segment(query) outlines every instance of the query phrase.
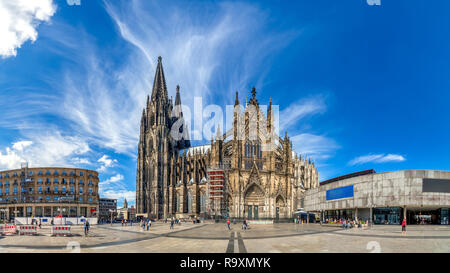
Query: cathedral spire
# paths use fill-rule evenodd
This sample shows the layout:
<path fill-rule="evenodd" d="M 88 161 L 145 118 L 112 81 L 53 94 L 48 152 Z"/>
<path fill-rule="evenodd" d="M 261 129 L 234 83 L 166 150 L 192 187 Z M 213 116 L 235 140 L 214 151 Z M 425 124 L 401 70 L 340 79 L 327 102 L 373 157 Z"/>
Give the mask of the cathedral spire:
<path fill-rule="evenodd" d="M 178 85 L 177 84 L 176 91 L 175 106 L 180 105 L 181 105 L 180 90 L 180 86 Z"/>
<path fill-rule="evenodd" d="M 167 96 L 167 88 L 163 69 L 162 64 L 162 58 L 158 56 L 158 62 L 156 70 L 155 75 L 152 93 L 151 100 L 158 99 L 162 99 L 167 101 L 168 97 Z"/>
<path fill-rule="evenodd" d="M 237 90 L 236 93 L 236 97 L 235 102 L 235 106 L 239 105 L 238 92 Z"/>

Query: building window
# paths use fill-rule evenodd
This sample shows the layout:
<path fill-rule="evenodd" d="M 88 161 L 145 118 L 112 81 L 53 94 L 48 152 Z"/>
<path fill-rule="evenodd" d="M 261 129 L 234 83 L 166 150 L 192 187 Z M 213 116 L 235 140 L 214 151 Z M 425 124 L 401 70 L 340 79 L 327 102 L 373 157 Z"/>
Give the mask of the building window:
<path fill-rule="evenodd" d="M 72 185 L 70 188 L 70 193 L 73 194 L 74 194 L 74 188 Z"/>
<path fill-rule="evenodd" d="M 29 176 L 32 176 L 33 175 L 33 171 L 30 171 L 29 174 Z"/>
<path fill-rule="evenodd" d="M 54 175 L 58 175 L 59 173 L 56 169 L 54 172 Z"/>
<path fill-rule="evenodd" d="M 9 178 L 9 173 L 6 173 L 5 176 L 5 178 Z"/>
<path fill-rule="evenodd" d="M 72 177 L 69 181 L 70 184 L 74 184 L 74 179 Z"/>
<path fill-rule="evenodd" d="M 42 186 L 39 186 L 38 189 L 38 191 L 41 195 L 42 193 Z"/>
<path fill-rule="evenodd" d="M 8 194 L 9 196 L 9 188 L 6 188 L 5 192 L 7 196 Z"/>
<path fill-rule="evenodd" d="M 93 185 L 92 179 L 91 181 L 90 179 L 88 185 Z"/>
<path fill-rule="evenodd" d="M 84 183 L 84 181 L 80 179 L 79 181 L 79 185 L 83 185 Z"/>
<path fill-rule="evenodd" d="M 67 173 L 64 169 L 64 171 L 62 171 L 62 175 L 65 176 L 67 175 Z"/>
<path fill-rule="evenodd" d="M 46 173 L 46 175 L 51 175 L 51 174 L 50 170 L 47 170 Z"/>
<path fill-rule="evenodd" d="M 6 181 L 5 184 L 5 186 L 9 186 L 9 181 Z"/>
<path fill-rule="evenodd" d="M 79 197 L 79 201 L 82 202 L 83 202 L 83 197 Z"/>
<path fill-rule="evenodd" d="M 58 186 L 54 186 L 54 193 L 58 193 Z"/>
<path fill-rule="evenodd" d="M 46 188 L 46 193 L 50 193 L 50 187 L 48 185 Z"/>
<path fill-rule="evenodd" d="M 46 196 L 46 200 L 49 201 L 50 201 L 50 196 Z"/>
<path fill-rule="evenodd" d="M 82 177 L 84 175 L 82 171 L 80 171 L 80 177 Z"/>
<path fill-rule="evenodd" d="M 0 188 L 0 195 L 3 195 L 2 188 Z"/>
<path fill-rule="evenodd" d="M 54 184 L 58 184 L 59 182 L 58 178 L 54 178 Z"/>
<path fill-rule="evenodd" d="M 42 175 L 43 174 L 42 170 L 39 170 L 38 173 L 38 175 Z"/>
<path fill-rule="evenodd" d="M 62 188 L 62 193 L 65 194 L 66 192 L 66 188 L 64 185 Z"/>
<path fill-rule="evenodd" d="M 17 187 L 14 187 L 14 194 L 17 194 Z"/>
<path fill-rule="evenodd" d="M 42 178 L 39 178 L 38 180 L 38 184 L 42 184 L 43 182 Z"/>
<path fill-rule="evenodd" d="M 83 188 L 81 186 L 79 189 L 79 193 L 82 194 L 83 194 Z"/>
<path fill-rule="evenodd" d="M 93 195 L 91 194 L 93 194 L 93 189 L 91 188 L 89 188 L 89 194 Z"/>
<path fill-rule="evenodd" d="M 58 196 L 54 196 L 53 200 L 56 201 L 58 201 Z"/>

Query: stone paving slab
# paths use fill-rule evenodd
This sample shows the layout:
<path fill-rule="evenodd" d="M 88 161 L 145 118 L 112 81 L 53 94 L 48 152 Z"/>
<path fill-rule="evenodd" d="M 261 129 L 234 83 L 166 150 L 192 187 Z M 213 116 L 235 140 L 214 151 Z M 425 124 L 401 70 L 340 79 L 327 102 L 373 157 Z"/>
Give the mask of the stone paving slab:
<path fill-rule="evenodd" d="M 8 236 L 0 237 L 0 252 L 31 252 L 35 253 L 60 252 L 97 252 L 114 253 L 118 252 L 175 253 L 260 253 L 295 252 L 322 253 L 331 252 L 335 253 L 376 252 L 450 252 L 450 226 L 408 226 L 406 235 L 401 235 L 401 226 L 376 226 L 366 229 L 347 229 L 327 227 L 314 224 L 297 225 L 290 223 L 267 225 L 254 225 L 248 230 L 243 230 L 239 224 L 231 225 L 230 231 L 224 223 L 204 223 L 200 224 L 184 223 L 171 230 L 168 223 L 153 223 L 149 232 L 136 225 L 123 227 L 119 224 L 114 226 L 106 225 L 92 226 L 89 237 L 83 236 L 83 227 L 75 227 L 73 231 L 76 235 L 71 237 L 49 237 L 50 229 L 43 229 L 40 236 Z"/>

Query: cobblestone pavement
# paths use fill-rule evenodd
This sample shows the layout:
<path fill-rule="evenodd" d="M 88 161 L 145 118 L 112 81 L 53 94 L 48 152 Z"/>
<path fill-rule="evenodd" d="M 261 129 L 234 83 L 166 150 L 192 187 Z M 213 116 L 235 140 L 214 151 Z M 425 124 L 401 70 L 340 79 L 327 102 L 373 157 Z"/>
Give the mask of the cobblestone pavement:
<path fill-rule="evenodd" d="M 205 223 L 199 224 L 185 223 L 177 225 L 172 231 L 167 223 L 154 223 L 149 231 L 144 231 L 137 225 L 122 227 L 119 223 L 113 226 L 107 225 L 92 226 L 89 236 L 84 236 L 82 227 L 73 227 L 73 235 L 68 237 L 50 237 L 50 227 L 43 227 L 37 236 L 23 236 L 13 235 L 0 237 L 0 253 L 11 252 L 28 252 L 37 253 L 60 252 L 102 252 L 111 253 L 115 252 L 210 253 L 273 253 L 304 252 L 315 253 L 338 252 L 349 253 L 385 252 L 389 253 L 406 252 L 450 252 L 450 226 L 408 226 L 406 235 L 401 235 L 401 226 L 378 226 L 368 229 L 353 229 L 345 230 L 335 227 L 321 226 L 317 224 L 301 225 L 290 224 L 254 225 L 248 230 L 242 230 L 239 224 L 231 225 L 231 231 L 223 224 Z"/>

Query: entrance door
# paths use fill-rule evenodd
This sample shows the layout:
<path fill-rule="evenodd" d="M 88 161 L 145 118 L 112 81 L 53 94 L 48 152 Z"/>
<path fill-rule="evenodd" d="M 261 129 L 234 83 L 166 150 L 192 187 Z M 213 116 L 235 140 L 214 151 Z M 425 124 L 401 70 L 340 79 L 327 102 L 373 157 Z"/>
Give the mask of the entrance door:
<path fill-rule="evenodd" d="M 256 204 L 254 207 L 254 219 L 257 220 L 258 220 L 258 207 Z"/>
<path fill-rule="evenodd" d="M 251 220 L 253 219 L 252 214 L 253 210 L 252 212 L 252 207 L 250 204 L 248 207 L 248 219 Z"/>

